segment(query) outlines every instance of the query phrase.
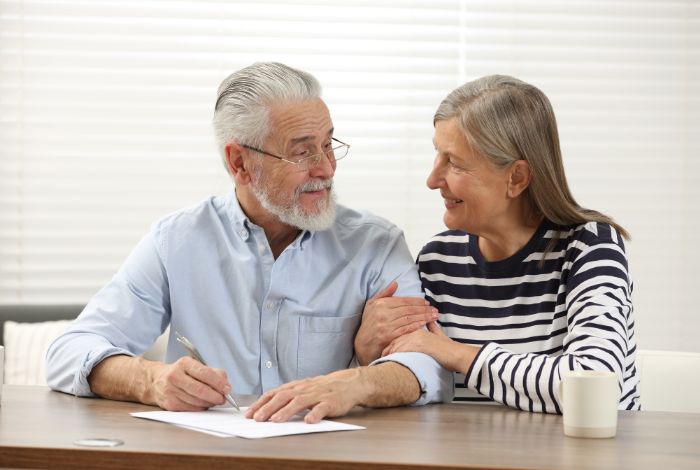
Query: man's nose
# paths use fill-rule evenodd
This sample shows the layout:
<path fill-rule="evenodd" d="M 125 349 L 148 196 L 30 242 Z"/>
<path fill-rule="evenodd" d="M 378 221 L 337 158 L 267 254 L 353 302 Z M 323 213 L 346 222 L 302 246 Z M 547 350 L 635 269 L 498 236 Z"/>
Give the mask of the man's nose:
<path fill-rule="evenodd" d="M 326 154 L 322 154 L 318 163 L 309 168 L 309 174 L 314 177 L 317 177 L 326 179 L 332 177 L 334 174 L 336 166 L 336 161 L 330 157 Z"/>

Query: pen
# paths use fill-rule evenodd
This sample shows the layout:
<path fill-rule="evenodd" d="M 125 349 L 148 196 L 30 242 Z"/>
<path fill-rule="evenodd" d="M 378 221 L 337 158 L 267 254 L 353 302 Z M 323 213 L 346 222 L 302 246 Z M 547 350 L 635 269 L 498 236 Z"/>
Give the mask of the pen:
<path fill-rule="evenodd" d="M 196 348 L 187 338 L 176 331 L 175 333 L 177 341 L 181 343 L 193 358 L 198 361 L 203 365 L 207 366 L 206 362 L 203 359 Z M 225 396 L 226 400 L 238 411 L 240 412 L 240 409 L 234 398 L 233 398 L 229 392 Z"/>

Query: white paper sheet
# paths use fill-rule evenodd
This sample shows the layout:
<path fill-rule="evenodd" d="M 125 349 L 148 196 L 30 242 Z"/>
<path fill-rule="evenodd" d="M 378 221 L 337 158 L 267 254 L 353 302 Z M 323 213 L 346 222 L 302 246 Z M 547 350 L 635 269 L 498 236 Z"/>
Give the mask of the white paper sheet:
<path fill-rule="evenodd" d="M 196 412 L 181 412 L 159 411 L 129 413 L 134 417 L 147 419 L 169 423 L 204 432 L 216 433 L 247 438 L 263 438 L 296 434 L 365 429 L 364 427 L 332 421 L 324 420 L 315 424 L 307 424 L 298 416 L 285 423 L 261 422 L 246 418 L 240 413 L 231 408 L 215 408 L 206 411 Z M 245 412 L 245 407 L 240 409 Z"/>
<path fill-rule="evenodd" d="M 211 435 L 218 437 L 226 438 L 235 437 L 237 437 L 233 435 L 209 430 L 205 429 L 197 428 L 189 426 L 181 425 L 176 425 L 176 426 L 181 428 L 199 432 Z"/>

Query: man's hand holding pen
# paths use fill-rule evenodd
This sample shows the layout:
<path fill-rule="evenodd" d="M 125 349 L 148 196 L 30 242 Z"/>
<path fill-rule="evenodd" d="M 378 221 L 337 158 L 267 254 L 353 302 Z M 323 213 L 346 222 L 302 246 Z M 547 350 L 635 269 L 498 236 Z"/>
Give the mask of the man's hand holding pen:
<path fill-rule="evenodd" d="M 211 368 L 190 357 L 183 357 L 171 364 L 153 363 L 159 366 L 151 368 L 152 374 L 150 391 L 153 395 L 149 401 L 166 410 L 173 411 L 201 411 L 217 405 L 223 405 L 227 401 L 225 396 L 231 392 L 231 386 L 224 370 Z"/>

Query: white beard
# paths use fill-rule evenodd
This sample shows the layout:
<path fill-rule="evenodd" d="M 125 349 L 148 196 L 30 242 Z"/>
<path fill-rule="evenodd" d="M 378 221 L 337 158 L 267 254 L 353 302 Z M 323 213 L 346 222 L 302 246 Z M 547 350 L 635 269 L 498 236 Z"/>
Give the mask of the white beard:
<path fill-rule="evenodd" d="M 332 188 L 332 179 L 310 181 L 296 189 L 292 198 L 288 198 L 283 204 L 273 203 L 270 196 L 271 190 L 262 181 L 262 175 L 254 171 L 251 189 L 260 204 L 269 212 L 273 214 L 283 223 L 306 231 L 319 231 L 329 229 L 335 220 L 336 212 L 336 195 Z M 316 191 L 327 188 L 329 194 L 327 198 L 316 202 L 317 214 L 306 214 L 299 203 L 299 198 L 303 192 Z"/>

